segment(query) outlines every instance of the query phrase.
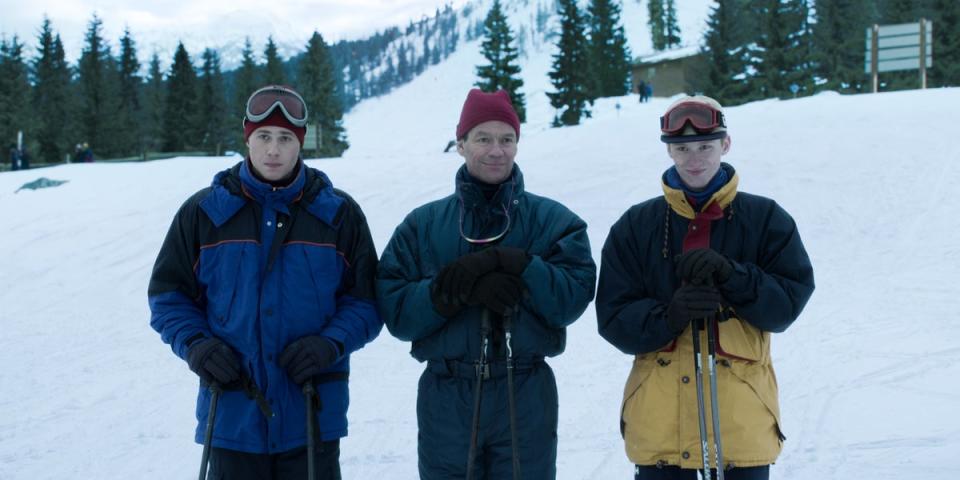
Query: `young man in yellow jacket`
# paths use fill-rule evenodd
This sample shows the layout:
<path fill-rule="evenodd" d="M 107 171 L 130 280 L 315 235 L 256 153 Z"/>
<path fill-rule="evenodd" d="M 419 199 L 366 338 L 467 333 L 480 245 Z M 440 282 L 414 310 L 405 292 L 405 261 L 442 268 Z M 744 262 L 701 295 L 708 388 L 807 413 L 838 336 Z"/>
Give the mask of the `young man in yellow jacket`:
<path fill-rule="evenodd" d="M 604 246 L 596 304 L 600 334 L 620 350 L 635 357 L 626 385 L 621 414 L 621 430 L 629 459 L 635 464 L 635 480 L 694 479 L 708 456 L 713 477 L 727 480 L 766 479 L 785 438 L 781 430 L 776 381 L 770 354 L 770 334 L 785 331 L 799 315 L 814 289 L 813 270 L 792 217 L 772 200 L 737 191 L 738 177 L 733 167 L 720 160 L 732 147 L 721 105 L 710 97 L 684 97 L 670 106 L 661 120 L 661 137 L 674 164 L 662 176 L 663 195 L 631 207 L 611 229 Z M 702 401 L 698 401 L 697 370 L 702 370 L 702 385 L 709 385 L 708 329 L 715 340 L 716 390 L 703 387 Z M 701 369 L 697 369 L 693 344 L 702 346 Z M 724 477 L 717 477 L 717 459 L 722 464 Z M 715 449 L 718 443 L 722 445 L 722 460 Z M 715 422 L 711 411 L 720 412 Z M 713 435 L 718 422 L 720 435 Z"/>

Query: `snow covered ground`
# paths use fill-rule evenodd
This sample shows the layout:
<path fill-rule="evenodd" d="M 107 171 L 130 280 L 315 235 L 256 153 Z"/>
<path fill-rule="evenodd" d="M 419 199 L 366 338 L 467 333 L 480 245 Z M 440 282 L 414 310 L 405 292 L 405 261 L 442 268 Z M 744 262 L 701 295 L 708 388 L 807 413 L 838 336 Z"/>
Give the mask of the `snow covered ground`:
<path fill-rule="evenodd" d="M 773 340 L 787 442 L 773 473 L 774 479 L 922 479 L 949 475 L 960 447 L 960 385 L 960 333 L 954 329 L 960 305 L 960 252 L 957 186 L 960 182 L 960 144 L 954 136 L 960 88 L 850 96 L 827 93 L 799 100 L 758 102 L 726 110 L 734 147 L 726 158 L 741 174 L 741 190 L 774 197 L 795 217 L 815 267 L 817 290 L 798 322 Z M 196 378 L 149 327 L 146 288 L 153 261 L 174 212 L 191 193 L 208 184 L 214 173 L 239 161 L 235 158 L 183 158 L 145 163 L 72 165 L 0 175 L 0 479 L 183 479 L 196 477 L 201 448 L 193 443 Z M 480 54 L 468 47 L 389 96 L 362 103 L 345 119 L 352 147 L 342 159 L 308 161 L 358 200 L 368 217 L 379 252 L 407 211 L 453 190 L 453 175 L 463 160 L 454 153 L 441 153 L 452 134 Z M 546 100 L 548 56 L 540 53 L 524 64 L 530 122 L 522 127 L 518 158 L 529 191 L 559 199 L 587 220 L 596 260 L 610 225 L 631 205 L 660 193 L 659 176 L 671 164 L 659 139 L 658 120 L 669 99 L 639 105 L 635 96 L 600 100 L 582 127 L 548 129 L 553 113 Z M 631 360 L 600 339 L 592 306 L 569 330 L 567 352 L 551 361 L 560 387 L 559 479 L 628 479 L 632 477 L 618 432 L 619 401 Z M 423 367 L 409 356 L 409 345 L 384 334 L 354 357 L 351 384 L 350 436 L 343 441 L 341 460 L 346 479 L 416 479 L 416 380 Z M 18 186 L 42 176 L 70 182 L 55 188 L 14 193 Z"/>

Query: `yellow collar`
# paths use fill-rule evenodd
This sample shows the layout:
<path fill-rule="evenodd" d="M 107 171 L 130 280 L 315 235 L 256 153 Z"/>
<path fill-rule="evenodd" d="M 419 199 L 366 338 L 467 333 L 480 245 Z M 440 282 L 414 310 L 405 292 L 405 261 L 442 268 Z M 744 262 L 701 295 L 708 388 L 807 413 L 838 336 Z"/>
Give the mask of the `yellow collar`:
<path fill-rule="evenodd" d="M 673 211 L 685 218 L 692 220 L 696 217 L 696 212 L 686 198 L 685 193 L 681 190 L 672 188 L 662 181 L 662 187 L 666 200 Z M 739 178 L 737 173 L 734 173 L 730 180 L 716 192 L 705 203 L 700 210 L 704 210 L 713 202 L 717 202 L 722 210 L 731 204 L 737 193 L 737 189 Z"/>

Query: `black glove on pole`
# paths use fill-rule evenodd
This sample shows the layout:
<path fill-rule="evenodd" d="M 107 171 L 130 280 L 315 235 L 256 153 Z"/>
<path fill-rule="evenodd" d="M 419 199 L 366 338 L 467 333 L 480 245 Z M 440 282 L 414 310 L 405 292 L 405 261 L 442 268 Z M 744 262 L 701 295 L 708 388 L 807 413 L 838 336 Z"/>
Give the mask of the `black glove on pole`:
<path fill-rule="evenodd" d="M 694 285 L 704 286 L 709 285 L 720 285 L 729 279 L 733 271 L 732 263 L 722 255 L 708 247 L 686 251 L 677 261 L 677 274 L 681 279 Z"/>
<path fill-rule="evenodd" d="M 430 298 L 436 312 L 442 316 L 449 319 L 455 316 L 462 310 L 463 304 L 457 300 L 442 295 L 435 281 L 430 287 Z"/>
<path fill-rule="evenodd" d="M 445 303 L 453 303 L 457 301 L 465 303 L 469 296 L 477 279 L 484 274 L 494 271 L 499 266 L 499 258 L 495 249 L 491 248 L 461 256 L 443 268 L 433 281 L 438 293 Z"/>
<path fill-rule="evenodd" d="M 303 337 L 289 344 L 281 354 L 278 360 L 278 365 L 285 369 L 294 383 L 301 385 L 331 365 L 340 355 L 339 349 L 332 339 L 322 336 L 316 335 Z"/>
<path fill-rule="evenodd" d="M 526 268 L 530 262 L 530 258 L 525 251 L 519 248 L 499 246 L 492 249 L 497 252 L 499 266 L 502 271 L 510 274 L 520 276 Z"/>
<path fill-rule="evenodd" d="M 188 349 L 187 362 L 190 369 L 198 375 L 203 383 L 208 384 L 217 383 L 224 387 L 236 382 L 241 378 L 242 368 L 239 360 L 231 348 L 220 339 L 213 337 L 198 341 Z"/>
<path fill-rule="evenodd" d="M 500 315 L 507 315 L 518 305 L 521 299 L 525 283 L 518 276 L 497 272 L 491 272 L 479 278 L 468 300 L 468 305 L 481 305 Z"/>
<path fill-rule="evenodd" d="M 712 318 L 720 306 L 722 296 L 715 287 L 707 287 L 688 285 L 684 285 L 676 291 L 667 309 L 666 321 L 670 330 L 677 334 L 683 331 L 692 320 L 707 318 Z"/>

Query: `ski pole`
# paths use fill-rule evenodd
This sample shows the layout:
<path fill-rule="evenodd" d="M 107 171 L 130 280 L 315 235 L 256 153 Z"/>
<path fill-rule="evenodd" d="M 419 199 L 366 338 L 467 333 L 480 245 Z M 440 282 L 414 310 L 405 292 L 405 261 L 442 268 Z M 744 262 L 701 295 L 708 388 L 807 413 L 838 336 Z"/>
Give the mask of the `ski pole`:
<path fill-rule="evenodd" d="M 315 480 L 315 460 L 314 456 L 315 446 L 314 406 L 313 402 L 316 392 L 311 378 L 303 386 L 303 393 L 305 398 L 307 441 L 307 470 L 308 480 Z"/>
<path fill-rule="evenodd" d="M 466 480 L 472 480 L 473 471 L 477 450 L 480 411 L 483 381 L 489 377 L 489 367 L 487 361 L 487 353 L 490 333 L 492 329 L 491 313 L 488 309 L 484 308 L 481 314 L 481 324 L 480 328 L 481 338 L 481 349 L 479 361 L 475 364 L 476 374 L 476 381 L 474 401 L 474 408 L 472 422 L 471 440 L 468 455 L 468 461 L 466 471 Z"/>
<path fill-rule="evenodd" d="M 708 363 L 710 386 L 712 422 L 717 476 L 717 480 L 724 480 L 724 461 L 720 428 L 716 363 L 716 353 L 717 333 L 718 324 L 715 316 L 707 321 Z"/>
<path fill-rule="evenodd" d="M 211 397 L 206 426 L 199 478 L 199 480 L 205 480 L 207 475 L 211 444 L 217 406 L 218 400 L 221 390 L 220 385 L 214 382 L 209 385 L 209 389 L 211 393 Z"/>
<path fill-rule="evenodd" d="M 512 345 L 512 324 L 511 317 L 508 315 L 503 318 L 503 323 L 505 334 L 505 341 L 507 353 L 506 362 L 508 389 L 509 419 L 510 423 L 513 464 L 513 480 L 520 480 L 521 476 L 519 457 L 516 421 L 516 410 L 514 394 L 514 369 Z"/>
<path fill-rule="evenodd" d="M 709 454 L 708 437 L 706 429 L 706 415 L 704 399 L 702 369 L 702 355 L 700 341 L 700 329 L 703 324 L 703 320 L 694 320 L 692 325 L 693 345 L 695 364 L 695 372 L 697 393 L 698 409 L 699 428 L 702 458 L 703 464 L 703 476 L 704 480 L 711 480 L 709 460 Z"/>

